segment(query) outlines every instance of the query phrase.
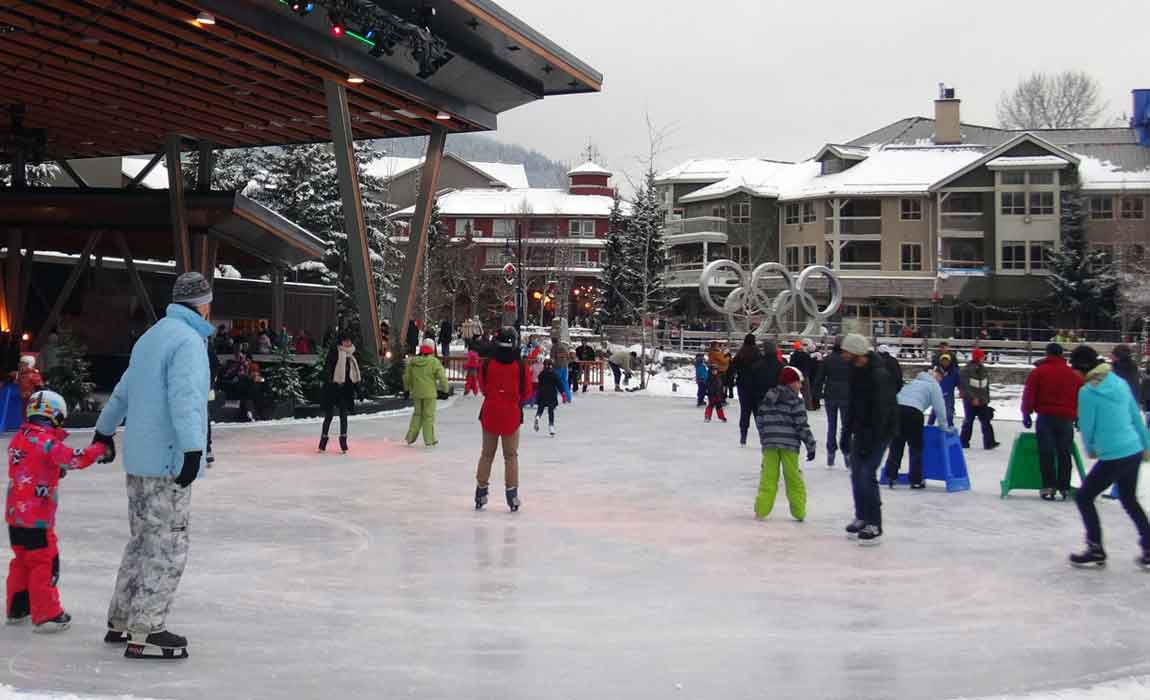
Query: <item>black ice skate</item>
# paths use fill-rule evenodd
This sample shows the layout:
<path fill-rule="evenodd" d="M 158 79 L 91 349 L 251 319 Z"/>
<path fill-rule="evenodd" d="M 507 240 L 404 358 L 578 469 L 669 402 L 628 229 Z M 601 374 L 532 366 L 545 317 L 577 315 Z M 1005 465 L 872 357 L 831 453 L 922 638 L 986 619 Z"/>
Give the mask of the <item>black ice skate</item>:
<path fill-rule="evenodd" d="M 187 639 L 166 631 L 149 634 L 142 642 L 129 641 L 125 650 L 124 658 L 135 659 L 176 660 L 188 658 Z"/>
<path fill-rule="evenodd" d="M 1040 496 L 1042 500 L 1051 501 L 1055 501 L 1055 490 L 1050 488 L 1044 488 L 1040 490 Z"/>
<path fill-rule="evenodd" d="M 507 503 L 511 512 L 514 513 L 518 511 L 521 505 L 521 502 L 518 496 L 518 491 L 517 487 L 506 489 L 506 497 Z"/>
<path fill-rule="evenodd" d="M 30 620 L 30 600 L 27 591 L 22 591 L 13 594 L 11 603 L 7 612 L 5 624 L 10 626 L 24 624 Z"/>
<path fill-rule="evenodd" d="M 341 454 L 347 454 L 349 450 L 348 446 L 348 442 L 347 435 L 339 435 L 339 443 L 341 451 Z"/>
<path fill-rule="evenodd" d="M 1140 556 L 1134 561 L 1143 571 L 1150 571 L 1150 548 L 1145 548 Z"/>
<path fill-rule="evenodd" d="M 329 436 L 325 435 L 320 438 L 318 448 L 318 452 L 322 453 L 326 452 L 327 447 L 329 440 Z"/>
<path fill-rule="evenodd" d="M 489 491 L 487 486 L 481 486 L 476 488 L 475 497 L 475 510 L 482 510 L 488 501 L 488 497 Z"/>
<path fill-rule="evenodd" d="M 46 634 L 60 632 L 68 629 L 71 625 L 71 616 L 63 611 L 60 615 L 50 620 L 35 625 L 33 629 L 34 633 Z"/>
<path fill-rule="evenodd" d="M 116 628 L 110 621 L 108 624 L 108 631 L 104 638 L 104 642 L 108 644 L 122 644 L 130 641 L 130 635 L 124 630 Z"/>
<path fill-rule="evenodd" d="M 1106 564 L 1107 556 L 1101 545 L 1088 542 L 1086 551 L 1079 554 L 1071 554 L 1069 558 L 1070 564 L 1076 568 L 1103 568 Z"/>
<path fill-rule="evenodd" d="M 849 538 L 856 538 L 865 525 L 864 521 L 856 519 L 846 526 L 845 530 Z"/>
<path fill-rule="evenodd" d="M 858 536 L 859 546 L 874 546 L 879 544 L 883 533 L 881 527 L 869 524 L 859 531 Z"/>

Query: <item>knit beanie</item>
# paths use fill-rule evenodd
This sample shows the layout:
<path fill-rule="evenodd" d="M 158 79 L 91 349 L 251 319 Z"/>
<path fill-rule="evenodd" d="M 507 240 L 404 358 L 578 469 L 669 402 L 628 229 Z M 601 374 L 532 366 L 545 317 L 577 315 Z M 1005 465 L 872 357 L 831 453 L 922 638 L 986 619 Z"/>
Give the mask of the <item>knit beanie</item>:
<path fill-rule="evenodd" d="M 1072 351 L 1069 364 L 1075 370 L 1084 373 L 1088 372 L 1101 363 L 1097 352 L 1091 347 L 1087 345 L 1080 345 Z"/>
<path fill-rule="evenodd" d="M 842 344 L 842 350 L 853 355 L 867 355 L 871 350 L 871 346 L 868 340 L 859 334 L 851 333 L 844 338 Z"/>
<path fill-rule="evenodd" d="M 192 306 L 197 306 L 211 303 L 213 299 L 212 290 L 204 276 L 198 272 L 188 272 L 180 275 L 173 286 L 172 303 L 186 304 Z"/>
<path fill-rule="evenodd" d="M 430 339 L 425 339 L 422 343 L 420 347 L 420 354 L 425 355 L 430 355 L 435 353 L 435 343 Z"/>
<path fill-rule="evenodd" d="M 803 376 L 800 370 L 791 366 L 787 366 L 782 369 L 779 378 L 779 383 L 782 385 L 789 385 L 796 382 L 801 384 L 803 380 Z"/>

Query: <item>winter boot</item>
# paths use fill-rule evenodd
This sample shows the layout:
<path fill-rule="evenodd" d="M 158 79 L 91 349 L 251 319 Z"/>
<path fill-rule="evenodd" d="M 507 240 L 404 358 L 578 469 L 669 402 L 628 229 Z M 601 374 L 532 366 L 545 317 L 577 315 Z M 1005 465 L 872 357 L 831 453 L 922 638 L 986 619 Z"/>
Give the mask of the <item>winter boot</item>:
<path fill-rule="evenodd" d="M 482 510 L 487 503 L 489 490 L 487 486 L 477 486 L 475 494 L 475 510 Z"/>
<path fill-rule="evenodd" d="M 534 430 L 535 432 L 539 432 L 540 426 L 539 418 L 537 415 L 534 420 Z"/>
<path fill-rule="evenodd" d="M 104 638 L 104 642 L 108 644 L 121 644 L 130 641 L 130 635 L 124 630 L 116 628 L 110 621 L 107 625 L 108 631 Z"/>
<path fill-rule="evenodd" d="M 868 524 L 859 531 L 858 538 L 860 546 L 873 546 L 879 544 L 881 538 L 883 533 L 881 527 L 870 524 Z"/>
<path fill-rule="evenodd" d="M 521 502 L 518 496 L 518 488 L 516 487 L 506 489 L 506 497 L 507 503 L 511 512 L 514 513 L 518 511 L 521 505 Z"/>
<path fill-rule="evenodd" d="M 322 453 L 326 452 L 327 445 L 329 441 L 329 437 L 326 435 L 322 435 L 318 447 L 318 452 Z"/>
<path fill-rule="evenodd" d="M 1049 501 L 1055 501 L 1055 490 L 1051 488 L 1044 488 L 1040 490 L 1040 496 L 1042 500 Z"/>
<path fill-rule="evenodd" d="M 1087 542 L 1087 549 L 1083 552 L 1079 554 L 1071 554 L 1069 558 L 1070 564 L 1076 568 L 1103 568 L 1106 564 L 1107 556 L 1101 545 L 1089 542 Z"/>
<path fill-rule="evenodd" d="M 72 618 L 67 612 L 61 612 L 58 616 L 50 620 L 35 625 L 32 632 L 44 634 L 59 632 L 66 630 L 70 627 Z"/>
<path fill-rule="evenodd" d="M 556 434 L 556 430 L 554 424 L 550 424 L 552 425 L 549 425 L 549 433 L 551 437 L 555 437 Z"/>
<path fill-rule="evenodd" d="M 348 439 L 346 434 L 339 436 L 339 443 L 341 451 L 341 454 L 347 454 L 348 450 Z"/>
<path fill-rule="evenodd" d="M 910 488 L 914 490 L 922 490 L 926 488 L 926 484 L 925 481 L 922 481 L 910 484 Z"/>
<path fill-rule="evenodd" d="M 849 538 L 853 538 L 857 537 L 862 529 L 865 527 L 865 523 L 861 519 L 856 519 L 844 528 Z"/>
<path fill-rule="evenodd" d="M 141 642 L 129 641 L 125 650 L 124 658 L 135 659 L 150 659 L 175 660 L 188 658 L 187 645 L 187 638 L 165 631 L 150 634 Z"/>
<path fill-rule="evenodd" d="M 828 469 L 834 468 L 835 464 L 836 452 L 832 450 L 827 452 L 827 460 L 826 465 Z"/>

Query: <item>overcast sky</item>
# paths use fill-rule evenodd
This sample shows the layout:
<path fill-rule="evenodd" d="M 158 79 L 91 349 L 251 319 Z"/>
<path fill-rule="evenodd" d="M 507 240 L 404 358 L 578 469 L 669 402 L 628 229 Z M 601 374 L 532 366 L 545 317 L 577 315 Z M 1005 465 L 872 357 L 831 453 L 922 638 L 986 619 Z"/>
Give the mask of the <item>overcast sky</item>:
<path fill-rule="evenodd" d="M 1112 117 L 1130 112 L 1130 89 L 1150 86 L 1150 44 L 1145 27 L 1147 0 L 963 0 L 707 0 L 498 0 L 501 5 L 606 75 L 603 94 L 554 97 L 502 115 L 498 138 L 529 146 L 560 160 L 575 161 L 589 138 L 596 143 L 611 168 L 638 173 L 637 156 L 646 150 L 645 109 L 657 124 L 674 129 L 658 165 L 664 168 L 689 157 L 746 155 L 786 159 L 809 158 L 825 142 L 847 140 L 906 116 L 932 116 L 938 82 L 954 85 L 963 101 L 963 121 L 993 126 L 998 96 L 1029 72 L 1086 69 L 1101 81 Z"/>

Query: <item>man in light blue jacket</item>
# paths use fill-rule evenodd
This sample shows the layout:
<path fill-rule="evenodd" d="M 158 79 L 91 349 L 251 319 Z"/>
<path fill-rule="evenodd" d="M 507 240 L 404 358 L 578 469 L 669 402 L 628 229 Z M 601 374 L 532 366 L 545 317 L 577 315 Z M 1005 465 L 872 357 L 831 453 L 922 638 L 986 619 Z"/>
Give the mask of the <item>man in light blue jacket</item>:
<path fill-rule="evenodd" d="M 187 639 L 166 631 L 165 622 L 187 560 L 191 485 L 201 471 L 206 442 L 208 418 L 207 411 L 210 378 L 206 342 L 215 329 L 207 320 L 212 299 L 211 287 L 201 274 L 193 272 L 178 276 L 166 317 L 149 329 L 134 346 L 129 365 L 97 421 L 95 441 L 112 446 L 115 431 L 126 419 L 123 450 L 129 504 L 131 538 L 126 546 L 108 615 L 107 643 L 128 642 L 126 657 L 186 658 Z"/>
<path fill-rule="evenodd" d="M 925 488 L 923 473 L 923 443 L 924 411 L 932 407 L 936 415 L 945 415 L 946 408 L 940 383 L 944 374 L 937 368 L 930 371 L 921 372 L 912 382 L 904 386 L 897 395 L 899 432 L 891 444 L 886 465 L 886 480 L 892 488 L 898 477 L 905 445 L 910 446 L 910 485 L 913 490 Z M 955 429 L 952 424 L 946 431 L 954 433 Z"/>

